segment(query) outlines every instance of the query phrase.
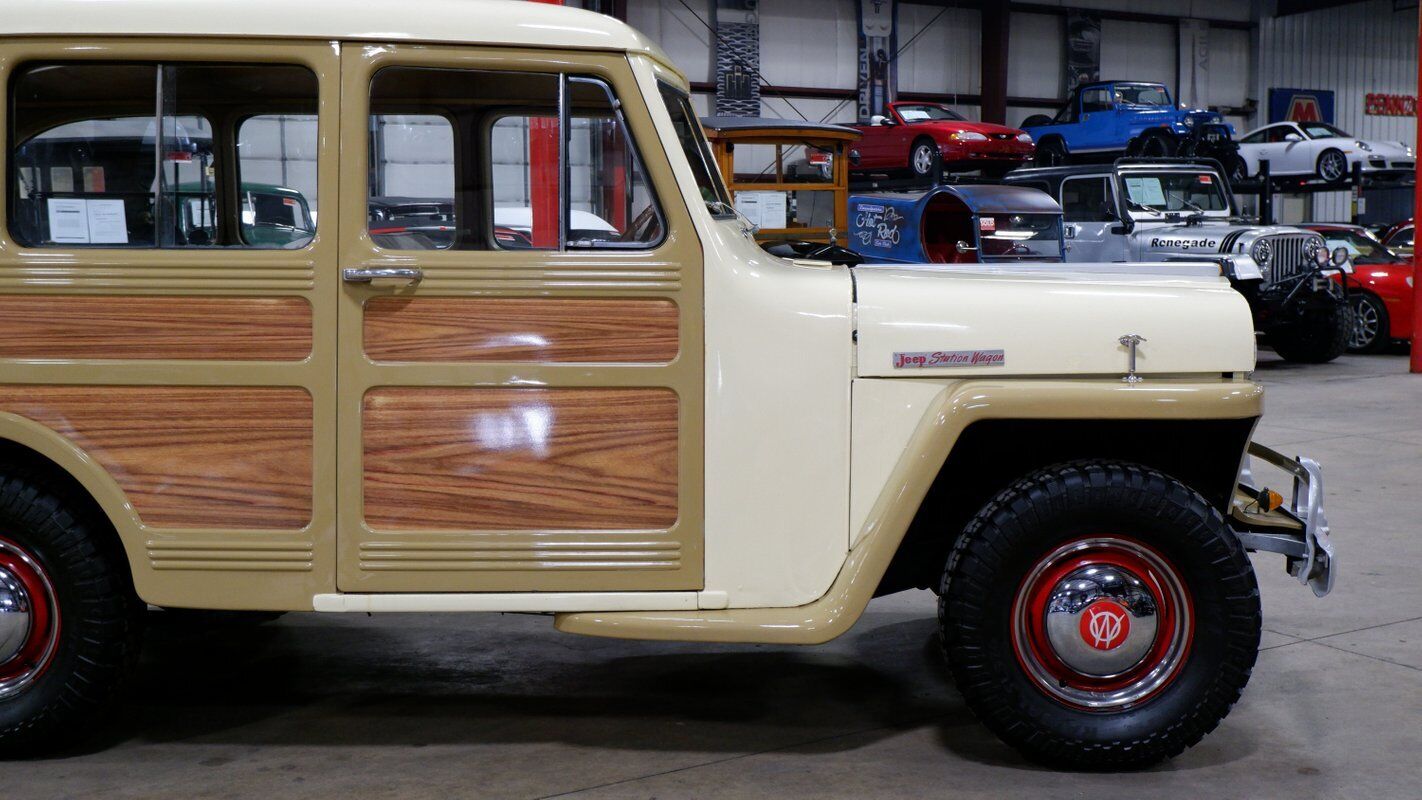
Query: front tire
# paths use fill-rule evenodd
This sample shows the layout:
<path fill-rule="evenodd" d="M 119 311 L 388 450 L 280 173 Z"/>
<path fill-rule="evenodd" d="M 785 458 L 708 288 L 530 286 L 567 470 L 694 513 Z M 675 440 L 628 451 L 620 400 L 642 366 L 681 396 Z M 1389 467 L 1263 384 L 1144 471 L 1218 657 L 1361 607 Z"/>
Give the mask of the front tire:
<path fill-rule="evenodd" d="M 1391 342 L 1388 312 L 1384 303 L 1378 296 L 1364 291 L 1357 291 L 1349 298 L 1352 309 L 1352 331 L 1347 349 L 1353 353 L 1373 354 L 1384 352 Z"/>
<path fill-rule="evenodd" d="M 1269 342 L 1278 354 L 1287 361 L 1314 364 L 1331 362 L 1346 352 L 1353 334 L 1352 314 L 1348 304 L 1340 301 L 1328 307 L 1316 309 L 1278 331 L 1269 333 Z"/>
<path fill-rule="evenodd" d="M 910 171 L 915 178 L 926 179 L 932 175 L 935 161 L 938 156 L 936 143 L 928 139 L 916 140 L 910 150 L 908 163 Z"/>
<path fill-rule="evenodd" d="M 104 545 L 107 522 L 27 471 L 0 472 L 0 594 L 4 595 L 0 617 L 0 753 L 32 748 L 58 740 L 80 738 L 85 724 L 110 701 L 137 655 L 143 607 L 134 594 L 121 551 Z"/>
<path fill-rule="evenodd" d="M 1029 758 L 1056 768 L 1091 769 L 1139 768 L 1178 754 L 1215 728 L 1242 693 L 1257 655 L 1261 626 L 1258 589 L 1250 561 L 1218 510 L 1191 488 L 1157 471 L 1121 462 L 1078 462 L 1040 470 L 1010 486 L 985 506 L 966 527 L 945 569 L 939 609 L 943 646 L 959 688 L 971 709 L 996 735 Z"/>
<path fill-rule="evenodd" d="M 1326 183 L 1335 183 L 1341 181 L 1347 176 L 1348 170 L 1347 160 L 1344 154 L 1336 149 L 1329 149 L 1321 153 L 1316 164 L 1316 173 L 1319 179 Z"/>
<path fill-rule="evenodd" d="M 1175 156 L 1179 145 L 1174 138 L 1159 132 L 1152 132 L 1143 135 L 1140 140 L 1138 152 L 1141 157 L 1152 158 L 1170 158 Z"/>
<path fill-rule="evenodd" d="M 1037 143 L 1034 154 L 1034 159 L 1037 166 L 1044 167 L 1052 167 L 1065 165 L 1069 156 L 1061 139 L 1054 137 L 1048 137 Z"/>

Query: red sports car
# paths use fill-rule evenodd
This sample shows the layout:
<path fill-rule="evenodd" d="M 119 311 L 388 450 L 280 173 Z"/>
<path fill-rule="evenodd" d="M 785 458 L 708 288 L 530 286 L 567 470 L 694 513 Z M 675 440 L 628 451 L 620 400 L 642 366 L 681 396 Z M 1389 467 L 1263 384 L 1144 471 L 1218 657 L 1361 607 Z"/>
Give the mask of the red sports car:
<path fill-rule="evenodd" d="M 1330 249 L 1342 247 L 1348 250 L 1353 259 L 1354 273 L 1347 279 L 1354 312 L 1355 324 L 1349 347 L 1351 352 L 1370 353 L 1382 352 L 1396 341 L 1410 338 L 1414 311 L 1413 298 L 1414 266 L 1411 258 L 1389 248 L 1362 227 L 1337 223 L 1316 223 L 1302 226 L 1322 234 Z"/>
<path fill-rule="evenodd" d="M 940 154 L 946 170 L 954 171 L 982 170 L 985 175 L 998 176 L 1031 162 L 1035 148 L 1029 133 L 997 124 L 969 121 L 943 104 L 904 101 L 889 104 L 888 116 L 873 116 L 869 125 L 853 126 L 864 135 L 851 153 L 857 153 L 857 161 L 851 159 L 852 169 L 858 171 L 882 172 L 907 170 L 917 177 L 927 177 L 932 170 L 935 150 Z"/>

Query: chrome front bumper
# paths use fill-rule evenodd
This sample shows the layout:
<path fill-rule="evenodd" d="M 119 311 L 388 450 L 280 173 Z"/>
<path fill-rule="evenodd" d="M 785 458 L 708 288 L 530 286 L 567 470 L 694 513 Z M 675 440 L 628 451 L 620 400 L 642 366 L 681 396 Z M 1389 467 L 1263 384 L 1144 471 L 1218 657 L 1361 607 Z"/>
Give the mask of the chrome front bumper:
<path fill-rule="evenodd" d="M 1323 505 L 1323 487 L 1321 469 L 1316 461 L 1302 457 L 1291 459 L 1265 446 L 1250 442 L 1230 515 L 1232 526 L 1246 550 L 1280 553 L 1286 557 L 1287 571 L 1321 598 L 1333 589 L 1334 570 L 1334 553 Z M 1266 510 L 1260 501 L 1260 495 L 1267 487 L 1257 484 L 1251 465 L 1254 457 L 1292 477 L 1291 498 L 1281 508 Z"/>

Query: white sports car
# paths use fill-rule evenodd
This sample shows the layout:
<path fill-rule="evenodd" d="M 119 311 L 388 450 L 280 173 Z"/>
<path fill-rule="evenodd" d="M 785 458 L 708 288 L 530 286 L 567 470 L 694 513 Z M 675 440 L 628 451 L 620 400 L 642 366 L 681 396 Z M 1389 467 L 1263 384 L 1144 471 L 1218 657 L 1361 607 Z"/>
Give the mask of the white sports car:
<path fill-rule="evenodd" d="M 1235 167 L 1236 172 L 1243 172 L 1230 177 L 1238 179 L 1259 175 L 1260 160 L 1269 160 L 1271 176 L 1313 176 L 1330 183 L 1345 180 L 1356 163 L 1361 163 L 1363 171 L 1369 173 L 1411 173 L 1415 167 L 1414 149 L 1401 142 L 1384 142 L 1359 140 L 1334 126 L 1319 122 L 1282 122 L 1263 127 L 1249 133 L 1239 141 L 1239 153 L 1242 163 Z"/>

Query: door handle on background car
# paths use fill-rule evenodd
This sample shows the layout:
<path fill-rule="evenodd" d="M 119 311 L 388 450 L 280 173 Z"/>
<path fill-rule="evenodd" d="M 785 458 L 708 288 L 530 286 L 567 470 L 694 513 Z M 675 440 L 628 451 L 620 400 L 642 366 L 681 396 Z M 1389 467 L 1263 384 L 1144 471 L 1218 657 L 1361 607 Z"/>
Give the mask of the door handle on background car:
<path fill-rule="evenodd" d="M 423 270 L 416 268 L 347 268 L 342 271 L 343 280 L 348 283 L 384 284 L 395 283 L 402 284 L 417 283 L 423 279 Z"/>

